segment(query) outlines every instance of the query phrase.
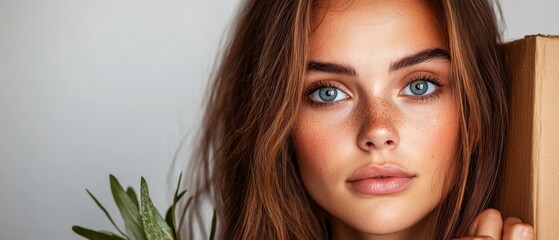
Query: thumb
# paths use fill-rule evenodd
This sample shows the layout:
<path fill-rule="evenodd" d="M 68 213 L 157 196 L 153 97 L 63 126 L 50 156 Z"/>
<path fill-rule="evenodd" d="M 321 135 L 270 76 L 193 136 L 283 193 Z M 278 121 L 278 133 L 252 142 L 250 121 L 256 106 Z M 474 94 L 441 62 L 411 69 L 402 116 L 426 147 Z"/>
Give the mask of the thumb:
<path fill-rule="evenodd" d="M 503 221 L 501 215 L 499 211 L 495 209 L 486 209 L 476 217 L 472 223 L 469 228 L 468 235 L 474 237 L 489 237 L 494 240 L 500 240 L 502 235 Z"/>

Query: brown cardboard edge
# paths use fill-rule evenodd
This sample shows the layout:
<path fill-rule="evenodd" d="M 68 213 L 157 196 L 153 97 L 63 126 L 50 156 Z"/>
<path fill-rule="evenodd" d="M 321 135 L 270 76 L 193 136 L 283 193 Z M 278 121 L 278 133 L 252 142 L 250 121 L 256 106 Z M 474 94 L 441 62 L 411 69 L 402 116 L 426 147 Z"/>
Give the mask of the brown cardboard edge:
<path fill-rule="evenodd" d="M 540 69 L 543 62 L 558 55 L 548 55 L 547 48 L 553 43 L 556 47 L 559 40 L 559 35 L 534 34 L 526 36 L 525 38 L 506 43 L 502 46 L 506 49 L 507 75 L 507 82 L 509 95 L 509 101 L 517 101 L 516 107 L 510 112 L 520 111 L 532 117 L 532 122 L 513 120 L 508 133 L 518 134 L 512 141 L 509 134 L 505 158 L 505 162 L 503 178 L 508 184 L 501 185 L 498 191 L 496 201 L 496 207 L 501 209 L 504 216 L 518 216 L 526 222 L 533 224 L 535 232 L 537 238 L 546 239 L 558 239 L 559 232 L 555 228 L 554 224 L 559 216 L 556 208 L 551 209 L 542 205 L 559 198 L 548 196 L 551 190 L 542 188 L 540 181 L 547 180 L 546 186 L 549 186 L 549 180 L 557 179 L 548 172 L 557 172 L 556 167 L 554 171 L 549 170 L 550 158 L 541 159 L 541 118 L 542 110 L 547 111 L 554 108 L 549 106 L 542 109 L 542 92 L 559 88 L 542 86 L 549 77 L 540 75 L 551 69 L 559 69 L 555 67 Z M 526 149 L 524 161 L 519 161 L 518 152 L 514 151 L 515 146 L 522 146 L 521 141 L 525 141 L 525 145 L 532 146 L 530 150 Z M 531 96 L 527 99 L 521 99 L 528 95 L 518 93 L 512 94 L 511 90 L 530 87 Z M 527 178 L 529 187 L 518 183 L 518 176 Z M 517 137 L 520 132 L 532 133 L 523 140 Z M 527 111 L 521 109 L 526 107 L 533 108 Z M 544 124 L 549 128 L 550 121 Z M 522 100 L 523 104 L 518 105 L 518 101 Z M 531 126 L 531 130 L 525 128 Z M 555 54 L 559 51 L 552 51 Z"/>
<path fill-rule="evenodd" d="M 539 239 L 559 239 L 559 231 L 555 225 L 559 219 L 559 207 L 556 202 L 559 198 L 559 192 L 557 192 L 557 186 L 559 167 L 556 158 L 559 152 L 555 146 L 559 139 L 557 132 L 559 125 L 558 121 L 559 115 L 556 110 L 559 99 L 555 92 L 559 89 L 559 37 L 550 38 L 536 37 L 536 63 L 537 69 L 535 78 L 536 82 L 536 96 L 539 103 L 536 108 L 534 117 L 539 121 L 534 122 L 536 141 L 538 141 L 537 148 L 536 163 L 534 173 L 537 177 L 536 188 L 536 213 L 537 221 L 536 231 Z"/>
<path fill-rule="evenodd" d="M 549 34 L 543 34 L 539 33 L 541 34 L 536 34 L 526 35 L 522 38 L 513 40 L 512 41 L 502 42 L 504 43 L 500 44 L 506 48 L 511 48 L 510 46 L 516 45 L 520 43 L 517 42 L 523 42 L 528 41 L 531 39 L 536 39 L 540 38 L 549 39 L 559 39 L 559 35 Z"/>
<path fill-rule="evenodd" d="M 525 35 L 524 39 L 533 38 L 541 37 L 544 38 L 553 38 L 558 39 L 559 37 L 559 35 L 549 34 L 532 34 L 530 35 Z"/>
<path fill-rule="evenodd" d="M 509 114 L 519 114 L 522 118 L 509 119 L 508 133 L 504 156 L 502 169 L 503 173 L 500 180 L 500 185 L 496 195 L 494 206 L 501 211 L 505 217 L 512 216 L 520 217 L 525 222 L 532 224 L 536 224 L 536 210 L 535 206 L 537 195 L 534 183 L 537 181 L 537 175 L 531 175 L 534 171 L 534 153 L 532 147 L 518 147 L 521 146 L 532 146 L 533 142 L 533 123 L 534 109 L 533 109 L 535 85 L 535 70 L 536 58 L 535 49 L 537 38 L 534 36 L 509 42 L 504 45 L 506 64 L 506 83 L 508 95 Z M 518 176 L 528 177 L 527 182 L 521 180 Z M 514 92 L 519 89 L 523 89 L 529 93 L 521 92 Z M 523 79 L 530 79 L 530 81 L 523 81 Z"/>

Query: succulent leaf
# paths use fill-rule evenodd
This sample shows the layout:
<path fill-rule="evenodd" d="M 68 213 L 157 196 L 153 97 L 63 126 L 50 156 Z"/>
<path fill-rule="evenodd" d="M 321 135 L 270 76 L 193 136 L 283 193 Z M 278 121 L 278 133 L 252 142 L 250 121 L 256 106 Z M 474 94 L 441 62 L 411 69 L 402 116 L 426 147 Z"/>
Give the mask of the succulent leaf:
<path fill-rule="evenodd" d="M 214 209 L 212 217 L 211 227 L 209 240 L 214 240 L 215 238 L 216 228 L 217 222 L 217 218 L 215 209 Z"/>
<path fill-rule="evenodd" d="M 140 208 L 138 199 L 137 195 L 135 191 L 132 187 L 128 187 L 126 190 L 126 192 L 127 194 L 136 206 L 138 209 L 138 213 Z"/>
<path fill-rule="evenodd" d="M 116 177 L 110 174 L 110 181 L 111 191 L 115 202 L 119 210 L 124 221 L 125 225 L 127 229 L 133 236 L 135 240 L 145 240 L 146 238 L 144 233 L 144 229 L 142 225 L 142 221 L 141 216 L 139 210 L 136 206 L 133 199 L 131 199 L 129 195 L 123 188 Z"/>
<path fill-rule="evenodd" d="M 175 226 L 173 216 L 175 215 L 171 212 L 173 212 L 173 206 L 169 207 L 165 215 L 165 220 L 168 225 L 171 229 L 173 231 L 171 231 L 173 239 L 174 239 L 178 240 Z"/>
<path fill-rule="evenodd" d="M 126 237 L 127 240 L 129 238 L 123 232 L 116 224 L 108 212 L 104 207 L 96 198 L 90 191 L 86 189 L 86 191 L 91 198 L 93 199 L 96 204 L 105 214 L 111 223 L 117 230 L 120 233 Z"/>
<path fill-rule="evenodd" d="M 91 240 L 125 240 L 125 238 L 123 238 L 113 233 L 104 231 L 96 231 L 78 226 L 73 226 L 72 229 L 75 233 L 81 236 Z"/>
<path fill-rule="evenodd" d="M 77 234 L 88 239 L 95 240 L 180 240 L 180 230 L 184 222 L 187 210 L 193 199 L 189 197 L 182 211 L 178 228 L 176 222 L 177 219 L 175 214 L 178 207 L 179 201 L 183 198 L 187 191 L 179 191 L 182 178 L 182 173 L 181 173 L 173 198 L 173 202 L 166 212 L 164 219 L 154 206 L 149 194 L 148 185 L 143 177 L 141 178 L 140 195 L 140 199 L 132 187 L 128 187 L 125 191 L 116 177 L 110 174 L 110 183 L 112 195 L 125 223 L 126 234 L 119 228 L 103 205 L 86 189 L 87 192 L 97 205 L 105 214 L 112 224 L 122 236 L 108 231 L 97 231 L 73 225 L 72 230 Z M 215 239 L 216 223 L 216 215 L 214 209 L 210 234 L 210 240 Z"/>
<path fill-rule="evenodd" d="M 181 215 L 179 224 L 178 229 L 182 229 L 182 224 L 183 226 L 185 216 L 189 206 L 191 203 L 193 198 L 191 197 L 189 197 L 187 201 L 187 202 L 184 207 Z M 180 235 L 180 230 L 179 232 L 179 237 Z"/>
<path fill-rule="evenodd" d="M 171 228 L 167 224 L 163 218 L 154 206 L 152 201 L 149 195 L 149 190 L 146 181 L 142 176 L 140 189 L 141 195 L 141 213 L 145 234 L 148 240 L 173 240 L 173 236 Z"/>

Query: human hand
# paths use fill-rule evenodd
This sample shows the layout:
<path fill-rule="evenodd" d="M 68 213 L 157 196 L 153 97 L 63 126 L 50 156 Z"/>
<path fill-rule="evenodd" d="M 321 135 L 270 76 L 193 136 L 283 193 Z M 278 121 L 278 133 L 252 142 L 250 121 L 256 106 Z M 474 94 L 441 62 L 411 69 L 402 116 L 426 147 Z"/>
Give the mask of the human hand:
<path fill-rule="evenodd" d="M 529 224 L 523 223 L 519 218 L 513 217 L 509 217 L 504 220 L 504 223 L 499 211 L 495 209 L 486 209 L 475 218 L 468 231 L 468 235 L 459 239 L 460 240 L 534 240 L 534 232 L 533 227 Z"/>

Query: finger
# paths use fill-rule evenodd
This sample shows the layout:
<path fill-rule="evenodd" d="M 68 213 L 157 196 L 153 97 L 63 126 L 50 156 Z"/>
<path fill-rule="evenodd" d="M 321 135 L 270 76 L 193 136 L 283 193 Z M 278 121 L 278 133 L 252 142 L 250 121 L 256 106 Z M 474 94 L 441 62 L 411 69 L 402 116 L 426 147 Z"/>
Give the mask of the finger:
<path fill-rule="evenodd" d="M 503 234 L 503 240 L 530 240 L 534 239 L 534 231 L 532 226 L 528 224 L 522 222 L 519 218 L 513 217 L 509 217 L 504 221 Z"/>
<path fill-rule="evenodd" d="M 469 229 L 469 235 L 477 237 L 489 237 L 495 240 L 500 240 L 502 233 L 503 223 L 501 215 L 499 211 L 494 209 L 486 209 L 475 218 L 472 224 Z"/>
<path fill-rule="evenodd" d="M 503 239 L 507 240 L 511 240 L 512 238 L 512 234 L 513 226 L 516 224 L 522 224 L 522 222 L 519 218 L 513 217 L 509 217 L 505 219 L 503 229 Z"/>

